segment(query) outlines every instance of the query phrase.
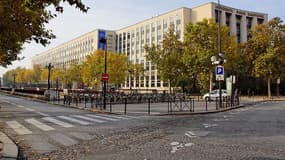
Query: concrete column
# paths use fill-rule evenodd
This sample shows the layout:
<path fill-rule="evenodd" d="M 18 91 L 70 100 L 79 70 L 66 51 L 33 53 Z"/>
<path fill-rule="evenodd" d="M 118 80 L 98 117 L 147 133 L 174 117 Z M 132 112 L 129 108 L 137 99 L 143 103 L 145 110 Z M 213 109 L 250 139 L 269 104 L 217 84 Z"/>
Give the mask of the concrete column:
<path fill-rule="evenodd" d="M 246 15 L 243 15 L 241 19 L 241 43 L 248 41 L 247 40 L 247 32 L 246 19 Z"/>
<path fill-rule="evenodd" d="M 256 26 L 257 24 L 257 17 L 254 16 L 252 22 L 252 27 Z"/>
<path fill-rule="evenodd" d="M 230 19 L 230 29 L 231 35 L 236 35 L 237 31 L 235 30 L 237 30 L 236 25 L 236 16 L 235 12 L 233 12 Z"/>
<path fill-rule="evenodd" d="M 227 12 L 223 11 L 221 13 L 221 25 L 226 25 L 226 13 Z"/>

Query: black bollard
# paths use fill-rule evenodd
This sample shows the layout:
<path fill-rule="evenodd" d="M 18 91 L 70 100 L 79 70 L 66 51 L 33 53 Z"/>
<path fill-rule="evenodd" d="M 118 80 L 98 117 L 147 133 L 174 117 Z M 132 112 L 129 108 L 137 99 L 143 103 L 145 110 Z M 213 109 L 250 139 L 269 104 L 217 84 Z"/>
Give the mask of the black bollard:
<path fill-rule="evenodd" d="M 150 116 L 150 97 L 148 100 L 148 113 Z"/>
<path fill-rule="evenodd" d="M 124 114 L 128 113 L 127 112 L 127 99 L 128 98 L 124 97 L 125 99 L 125 103 Z"/>

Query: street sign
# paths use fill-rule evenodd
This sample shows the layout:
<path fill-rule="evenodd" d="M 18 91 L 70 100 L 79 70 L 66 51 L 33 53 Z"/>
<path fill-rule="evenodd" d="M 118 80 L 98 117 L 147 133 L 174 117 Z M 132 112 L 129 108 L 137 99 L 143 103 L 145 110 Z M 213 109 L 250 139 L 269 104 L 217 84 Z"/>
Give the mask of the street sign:
<path fill-rule="evenodd" d="M 219 65 L 220 66 L 216 66 L 216 75 L 224 75 L 224 67 Z"/>
<path fill-rule="evenodd" d="M 216 66 L 216 80 L 219 81 L 223 81 L 224 79 L 224 67 L 219 65 L 220 66 Z"/>
<path fill-rule="evenodd" d="M 109 79 L 109 75 L 107 73 L 103 73 L 102 76 L 102 80 L 104 81 L 108 81 Z"/>

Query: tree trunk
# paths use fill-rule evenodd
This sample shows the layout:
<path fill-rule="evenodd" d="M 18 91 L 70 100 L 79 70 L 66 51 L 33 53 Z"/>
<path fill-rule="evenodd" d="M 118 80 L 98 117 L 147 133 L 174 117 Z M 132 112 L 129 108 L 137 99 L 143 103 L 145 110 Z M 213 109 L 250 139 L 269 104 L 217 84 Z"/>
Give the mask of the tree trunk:
<path fill-rule="evenodd" d="M 268 98 L 271 98 L 271 79 L 269 75 L 268 77 L 268 84 L 267 82 L 268 88 Z"/>
<path fill-rule="evenodd" d="M 209 90 L 211 93 L 213 86 L 213 72 L 210 72 L 210 83 Z"/>
<path fill-rule="evenodd" d="M 169 92 L 171 95 L 171 80 L 169 80 Z"/>

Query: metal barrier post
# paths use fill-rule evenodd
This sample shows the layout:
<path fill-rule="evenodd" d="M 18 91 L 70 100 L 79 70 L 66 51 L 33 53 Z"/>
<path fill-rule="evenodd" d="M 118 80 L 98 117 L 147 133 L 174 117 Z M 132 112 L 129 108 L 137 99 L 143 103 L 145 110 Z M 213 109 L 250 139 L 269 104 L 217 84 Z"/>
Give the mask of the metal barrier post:
<path fill-rule="evenodd" d="M 93 98 L 94 97 L 90 96 L 90 100 L 91 108 L 93 108 Z"/>
<path fill-rule="evenodd" d="M 216 102 L 215 100 L 216 104 L 216 110 L 218 110 L 218 98 L 216 96 Z"/>
<path fill-rule="evenodd" d="M 205 100 L 206 104 L 206 111 L 208 111 L 208 103 L 207 99 Z"/>
<path fill-rule="evenodd" d="M 168 114 L 170 111 L 170 101 L 168 96 Z"/>
<path fill-rule="evenodd" d="M 124 114 L 128 113 L 127 112 L 127 99 L 128 98 L 124 97 L 125 99 L 125 103 Z"/>
<path fill-rule="evenodd" d="M 69 96 L 68 99 L 68 105 L 72 104 L 71 103 L 71 96 Z"/>
<path fill-rule="evenodd" d="M 86 109 L 86 96 L 84 94 L 84 99 L 85 107 Z"/>
<path fill-rule="evenodd" d="M 193 111 L 194 113 L 195 109 L 194 99 L 192 100 L 193 106 Z"/>
<path fill-rule="evenodd" d="M 148 113 L 150 116 L 150 97 L 148 100 Z"/>
<path fill-rule="evenodd" d="M 112 112 L 112 98 L 110 96 L 110 112 Z"/>

